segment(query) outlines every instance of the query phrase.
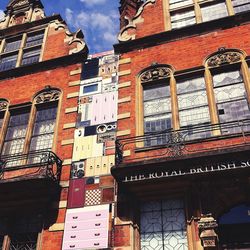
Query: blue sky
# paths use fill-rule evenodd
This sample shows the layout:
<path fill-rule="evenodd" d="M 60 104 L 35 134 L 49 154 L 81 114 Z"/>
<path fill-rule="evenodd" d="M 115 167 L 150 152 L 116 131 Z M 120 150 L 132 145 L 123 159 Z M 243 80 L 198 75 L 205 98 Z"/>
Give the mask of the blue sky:
<path fill-rule="evenodd" d="M 85 39 L 92 54 L 95 53 L 113 49 L 112 45 L 117 42 L 117 34 L 119 30 L 119 15 L 118 10 L 119 4 L 119 0 L 42 0 L 45 7 L 45 11 L 47 16 L 51 15 L 52 13 L 56 13 L 60 14 L 65 19 L 68 24 L 71 31 L 75 31 L 79 28 L 81 28 L 85 35 Z M 9 0 L 0 0 L 0 18 L 3 14 L 2 11 L 4 10 Z"/>

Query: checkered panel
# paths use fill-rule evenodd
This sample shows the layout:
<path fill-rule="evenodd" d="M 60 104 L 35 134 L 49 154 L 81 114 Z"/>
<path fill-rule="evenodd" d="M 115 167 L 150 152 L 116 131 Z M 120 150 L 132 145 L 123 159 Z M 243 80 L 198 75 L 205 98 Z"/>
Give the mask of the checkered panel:
<path fill-rule="evenodd" d="M 97 205 L 101 204 L 101 199 L 102 193 L 101 189 L 94 189 L 92 190 L 86 190 L 85 203 L 86 206 Z"/>

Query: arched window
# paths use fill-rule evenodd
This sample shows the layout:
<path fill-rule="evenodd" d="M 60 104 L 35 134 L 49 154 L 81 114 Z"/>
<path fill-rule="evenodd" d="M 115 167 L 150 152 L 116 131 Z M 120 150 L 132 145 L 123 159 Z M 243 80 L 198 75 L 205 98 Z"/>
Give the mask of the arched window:
<path fill-rule="evenodd" d="M 58 101 L 60 96 L 60 90 L 47 86 L 35 96 L 32 104 L 27 104 L 11 106 L 10 105 L 9 112 L 10 113 L 9 118 L 8 125 L 5 132 L 4 140 L 2 144 L 1 156 L 4 158 L 12 155 L 23 154 L 27 154 L 30 152 L 44 150 L 50 150 L 52 149 L 54 134 L 57 112 Z M 19 161 L 14 161 L 8 164 L 8 166 L 15 166 L 21 164 Z"/>
<path fill-rule="evenodd" d="M 242 67 L 242 61 L 244 61 L 244 56 L 242 51 L 236 50 L 231 50 L 221 49 L 221 50 L 213 54 L 208 58 L 206 62 L 206 66 L 209 67 L 212 76 L 211 78 L 218 119 L 218 123 L 222 123 L 238 121 L 243 121 L 250 118 L 249 102 L 246 88 L 249 84 L 243 80 L 247 78 L 243 76 L 246 73 Z M 241 132 L 241 127 L 235 127 L 229 128 L 221 129 L 222 134 L 235 133 Z M 250 127 L 245 126 L 249 131 Z"/>
<path fill-rule="evenodd" d="M 172 128 L 171 100 L 170 81 L 170 77 L 172 73 L 172 69 L 168 66 L 160 65 L 156 65 L 144 71 L 140 76 L 140 81 L 143 87 L 143 114 L 144 134 L 149 134 L 155 132 L 166 130 Z M 150 139 L 145 142 L 145 146 L 149 146 L 158 145 L 166 143 L 166 137 L 162 136 L 158 136 L 154 139 Z"/>

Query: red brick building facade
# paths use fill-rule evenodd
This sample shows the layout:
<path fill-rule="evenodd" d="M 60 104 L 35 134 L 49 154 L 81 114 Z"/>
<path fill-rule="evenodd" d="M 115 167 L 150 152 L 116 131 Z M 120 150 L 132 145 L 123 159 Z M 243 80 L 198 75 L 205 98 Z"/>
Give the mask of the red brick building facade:
<path fill-rule="evenodd" d="M 77 94 L 81 75 L 82 61 L 87 58 L 88 49 L 84 41 L 82 32 L 71 33 L 60 15 L 46 17 L 40 0 L 10 0 L 6 9 L 4 18 L 0 22 L 0 125 L 1 175 L 0 182 L 1 190 L 0 221 L 1 226 L 0 241 L 1 249 L 48 249 L 61 250 L 67 201 L 72 153 L 75 124 L 77 116 Z"/>
<path fill-rule="evenodd" d="M 249 39 L 250 23 L 249 15 L 250 5 L 247 1 L 230 0 L 224 1 L 201 1 L 147 0 L 142 3 L 133 17 L 128 18 L 126 24 L 122 19 L 122 28 L 119 34 L 119 44 L 115 44 L 115 52 L 120 55 L 119 74 L 118 124 L 117 163 L 111 170 L 117 182 L 118 189 L 117 212 L 115 220 L 115 249 L 201 249 L 206 247 L 225 249 L 249 249 L 250 208 L 249 203 L 249 148 L 250 112 L 249 108 L 250 94 L 250 43 Z M 123 18 L 126 4 L 130 6 L 132 1 L 122 1 L 121 15 Z"/>

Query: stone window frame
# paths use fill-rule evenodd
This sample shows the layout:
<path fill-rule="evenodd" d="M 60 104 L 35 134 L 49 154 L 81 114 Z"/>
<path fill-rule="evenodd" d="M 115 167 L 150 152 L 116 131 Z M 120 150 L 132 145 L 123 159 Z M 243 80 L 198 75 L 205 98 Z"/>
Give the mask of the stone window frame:
<path fill-rule="evenodd" d="M 41 108 L 41 107 L 46 109 L 46 107 L 50 107 L 56 103 L 57 109 L 57 116 L 56 114 L 54 133 L 52 147 L 50 150 L 54 152 L 56 151 L 57 143 L 56 144 L 57 139 L 59 124 L 60 115 L 60 111 L 62 103 L 62 91 L 57 88 L 53 88 L 47 85 L 44 89 L 36 93 L 33 97 L 31 102 L 15 105 L 11 105 L 9 102 L 7 108 L 2 112 L 5 112 L 3 121 L 3 125 L 0 131 L 0 157 L 2 152 L 5 138 L 7 131 L 11 113 L 15 113 L 17 112 L 21 114 L 23 111 L 29 109 L 29 118 L 25 138 L 24 146 L 22 154 L 29 154 L 30 150 L 32 135 L 35 123 L 37 110 Z M 6 99 L 0 99 L 1 101 Z"/>
<path fill-rule="evenodd" d="M 205 5 L 211 5 L 212 3 L 216 4 L 220 3 L 225 2 L 228 14 L 227 16 L 232 16 L 238 14 L 243 12 L 241 12 L 235 13 L 233 5 L 232 0 L 212 0 L 214 1 L 206 0 L 192 0 L 192 3 L 182 6 L 171 9 L 170 8 L 170 3 L 169 5 L 170 0 L 163 0 L 163 10 L 164 22 L 165 30 L 167 31 L 172 30 L 171 23 L 171 13 L 182 12 L 186 10 L 188 10 L 193 9 L 195 13 L 196 24 L 202 23 L 202 16 L 201 7 Z M 189 26 L 184 26 L 177 29 L 183 28 Z"/>
<path fill-rule="evenodd" d="M 26 51 L 31 51 L 29 50 L 40 48 L 40 53 L 38 62 L 42 62 L 43 58 L 45 47 L 46 40 L 48 35 L 48 27 L 42 27 L 38 29 L 32 29 L 22 33 L 12 36 L 2 38 L 0 42 L 0 60 L 2 56 L 6 56 L 7 57 L 13 55 L 17 55 L 16 65 L 12 68 L 7 70 L 9 70 L 17 68 L 21 66 L 30 65 L 32 65 L 32 63 L 22 65 L 23 57 L 23 56 Z M 27 47 L 28 48 L 25 47 L 28 35 L 33 34 L 40 33 L 43 32 L 43 40 L 41 44 L 33 46 Z M 21 44 L 19 48 L 15 50 L 7 52 L 4 52 L 7 39 L 8 40 L 14 40 L 19 38 L 21 38 Z M 6 71 L 5 70 L 1 70 L 4 71 Z"/>
<path fill-rule="evenodd" d="M 247 54 L 243 51 L 238 49 L 231 49 L 219 48 L 217 52 L 211 54 L 204 59 L 203 63 L 203 67 L 199 67 L 196 69 L 190 69 L 184 70 L 180 72 L 176 71 L 172 66 L 165 64 L 157 64 L 144 69 L 136 76 L 136 110 L 135 108 L 136 116 L 136 136 L 143 136 L 144 134 L 143 90 L 143 84 L 145 84 L 141 79 L 142 75 L 153 70 L 155 68 L 164 66 L 170 70 L 170 75 L 169 73 L 170 81 L 171 104 L 172 116 L 172 126 L 173 130 L 179 130 L 180 128 L 179 113 L 177 91 L 177 80 L 180 75 L 182 79 L 191 77 L 200 76 L 203 74 L 205 82 L 207 95 L 210 118 L 211 125 L 219 124 L 219 116 L 217 112 L 217 109 L 213 87 L 213 81 L 212 77 L 214 71 L 223 70 L 223 69 L 228 70 L 228 69 L 236 66 L 240 68 L 242 74 L 247 97 L 248 104 L 250 105 L 250 63 L 246 59 Z M 213 132 L 213 136 L 220 136 L 222 132 L 215 130 Z M 137 148 L 144 147 L 144 143 L 136 143 Z M 147 81 L 146 84 L 151 84 L 158 81 L 155 78 L 154 81 Z"/>

